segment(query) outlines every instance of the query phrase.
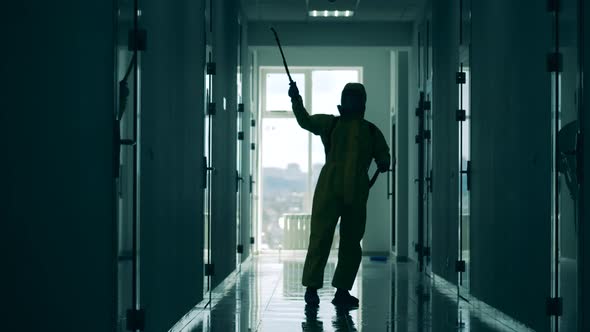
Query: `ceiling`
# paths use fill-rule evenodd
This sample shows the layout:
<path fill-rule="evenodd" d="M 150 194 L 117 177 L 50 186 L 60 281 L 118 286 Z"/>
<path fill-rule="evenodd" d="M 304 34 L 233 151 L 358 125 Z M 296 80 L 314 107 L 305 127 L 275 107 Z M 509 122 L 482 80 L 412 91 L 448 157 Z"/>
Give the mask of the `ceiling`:
<path fill-rule="evenodd" d="M 333 2 L 329 0 L 241 0 L 241 1 L 249 20 L 256 21 L 329 21 L 340 22 L 349 21 L 353 22 L 370 21 L 412 21 L 416 19 L 418 15 L 422 10 L 425 0 L 336 0 Z M 320 17 L 316 18 L 307 16 L 310 10 L 355 10 L 354 16 L 347 18 L 328 18 Z"/>

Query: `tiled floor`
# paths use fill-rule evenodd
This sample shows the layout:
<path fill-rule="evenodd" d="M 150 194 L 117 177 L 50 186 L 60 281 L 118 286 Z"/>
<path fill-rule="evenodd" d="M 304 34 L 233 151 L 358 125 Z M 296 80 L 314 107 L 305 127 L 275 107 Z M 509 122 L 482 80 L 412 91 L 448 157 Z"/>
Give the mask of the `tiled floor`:
<path fill-rule="evenodd" d="M 360 299 L 360 309 L 348 312 L 337 311 L 330 302 L 335 292 L 330 286 L 319 291 L 321 303 L 318 311 L 306 308 L 303 298 L 305 290 L 300 281 L 303 265 L 303 254 L 298 254 L 262 255 L 254 257 L 242 267 L 242 271 L 212 294 L 212 303 L 205 308 L 195 308 L 172 331 L 276 331 L 280 332 L 301 331 L 519 331 L 518 327 L 510 326 L 491 309 L 459 301 L 459 308 L 454 286 L 421 276 L 413 263 L 374 262 L 365 257 L 351 293 Z M 329 286 L 336 262 L 332 257 L 326 266 L 325 285 Z"/>

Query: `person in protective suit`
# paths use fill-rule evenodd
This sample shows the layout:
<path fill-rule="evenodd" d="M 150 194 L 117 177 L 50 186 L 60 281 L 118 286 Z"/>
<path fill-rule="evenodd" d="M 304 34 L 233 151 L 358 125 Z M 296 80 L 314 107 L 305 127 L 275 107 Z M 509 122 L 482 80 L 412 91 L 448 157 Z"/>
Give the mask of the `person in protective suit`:
<path fill-rule="evenodd" d="M 380 172 L 388 171 L 390 164 L 389 148 L 381 131 L 372 123 L 364 119 L 366 99 L 365 87 L 359 83 L 347 83 L 342 92 L 339 117 L 323 114 L 309 115 L 304 106 L 296 85 L 293 81 L 288 92 L 292 102 L 292 108 L 297 121 L 302 128 L 320 136 L 326 152 L 326 162 L 321 171 L 315 190 L 312 209 L 310 240 L 301 283 L 306 287 L 305 300 L 308 305 L 320 305 L 317 290 L 323 287 L 324 270 L 331 249 L 335 228 L 340 217 L 340 238 L 337 267 L 331 283 L 337 290 L 332 303 L 338 306 L 355 307 L 359 304 L 358 299 L 348 293 L 354 282 L 362 257 L 360 242 L 364 234 L 366 221 L 366 207 L 369 191 L 368 169 L 374 159 Z"/>

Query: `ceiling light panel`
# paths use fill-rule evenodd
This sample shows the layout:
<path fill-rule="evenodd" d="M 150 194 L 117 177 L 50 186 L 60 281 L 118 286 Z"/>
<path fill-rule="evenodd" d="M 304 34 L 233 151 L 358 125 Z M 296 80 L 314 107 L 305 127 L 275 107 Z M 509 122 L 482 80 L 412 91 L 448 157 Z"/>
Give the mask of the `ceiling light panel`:
<path fill-rule="evenodd" d="M 310 10 L 308 13 L 309 16 L 314 17 L 350 17 L 354 15 L 354 11 L 350 10 Z"/>

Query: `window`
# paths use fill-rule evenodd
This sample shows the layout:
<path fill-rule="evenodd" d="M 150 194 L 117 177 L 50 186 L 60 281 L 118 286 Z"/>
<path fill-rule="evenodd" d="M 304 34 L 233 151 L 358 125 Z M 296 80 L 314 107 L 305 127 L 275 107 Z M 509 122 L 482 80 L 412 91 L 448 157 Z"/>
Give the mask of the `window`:
<path fill-rule="evenodd" d="M 260 151 L 261 162 L 262 198 L 259 232 L 260 249 L 307 249 L 297 247 L 292 243 L 301 243 L 291 237 L 287 247 L 283 242 L 285 234 L 285 222 L 291 216 L 308 216 L 311 212 L 314 188 L 325 161 L 324 149 L 320 138 L 300 128 L 295 119 L 291 109 L 291 103 L 287 93 L 289 86 L 289 81 L 283 67 L 261 67 L 260 72 L 260 101 L 262 118 L 261 133 L 262 141 Z M 337 106 L 340 102 L 341 91 L 347 82 L 362 82 L 362 69 L 358 67 L 335 68 L 327 67 L 304 68 L 290 68 L 292 78 L 297 84 L 307 110 L 311 114 L 329 114 L 338 115 Z"/>

